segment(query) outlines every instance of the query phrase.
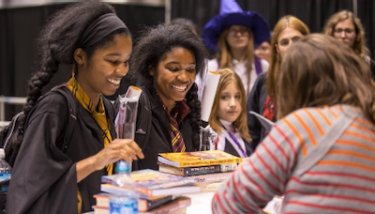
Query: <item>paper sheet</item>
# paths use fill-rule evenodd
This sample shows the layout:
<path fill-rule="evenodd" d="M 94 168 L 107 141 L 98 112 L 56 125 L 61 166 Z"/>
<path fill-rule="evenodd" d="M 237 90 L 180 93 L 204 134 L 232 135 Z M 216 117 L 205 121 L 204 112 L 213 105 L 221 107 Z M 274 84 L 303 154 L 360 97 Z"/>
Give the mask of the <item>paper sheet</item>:
<path fill-rule="evenodd" d="M 211 72 L 210 70 L 207 75 L 206 81 L 203 93 L 201 105 L 201 120 L 207 122 L 208 122 L 209 117 L 211 112 L 217 88 L 220 78 L 220 73 L 216 72 Z"/>

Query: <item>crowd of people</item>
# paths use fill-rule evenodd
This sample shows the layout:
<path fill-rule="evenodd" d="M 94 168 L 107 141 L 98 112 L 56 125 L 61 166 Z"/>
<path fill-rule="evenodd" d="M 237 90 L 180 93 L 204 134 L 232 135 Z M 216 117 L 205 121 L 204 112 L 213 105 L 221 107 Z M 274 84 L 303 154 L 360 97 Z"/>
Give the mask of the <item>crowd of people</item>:
<path fill-rule="evenodd" d="M 133 170 L 158 169 L 157 160 L 158 153 L 198 151 L 200 147 L 201 102 L 208 71 L 216 71 L 220 76 L 208 125 L 216 137 L 211 149 L 220 149 L 245 160 L 215 194 L 212 203 L 213 213 L 257 213 L 276 195 L 284 195 L 282 212 L 335 213 L 375 213 L 375 111 L 374 76 L 371 72 L 374 62 L 366 45 L 365 31 L 358 17 L 350 11 L 340 11 L 329 18 L 321 34 L 310 34 L 309 28 L 302 20 L 290 15 L 281 17 L 272 29 L 263 17 L 254 11 L 243 11 L 235 1 L 222 1 L 220 14 L 210 19 L 204 27 L 201 36 L 192 22 L 180 19 L 168 24 L 162 24 L 146 29 L 134 45 L 130 31 L 109 4 L 97 1 L 82 1 L 57 12 L 44 27 L 39 38 L 39 65 L 28 83 L 27 102 L 23 109 L 20 132 L 15 145 L 21 145 L 14 165 L 6 205 L 7 213 L 82 213 L 91 211 L 95 202 L 93 195 L 100 193 L 101 176 L 113 174 L 114 163 L 120 160 L 133 161 Z M 142 90 L 134 139 L 118 139 L 114 129 L 115 107 L 106 97 L 113 95 L 120 86 L 121 81 L 128 73 L 135 76 L 135 82 Z M 71 76 L 64 85 L 65 90 L 71 94 L 77 107 L 76 124 L 71 136 L 66 136 L 70 105 L 64 97 L 51 91 L 43 95 L 42 91 L 62 64 L 69 64 Z M 249 111 L 253 111 L 276 123 L 269 133 Z M 63 143 L 69 145 L 61 149 Z"/>

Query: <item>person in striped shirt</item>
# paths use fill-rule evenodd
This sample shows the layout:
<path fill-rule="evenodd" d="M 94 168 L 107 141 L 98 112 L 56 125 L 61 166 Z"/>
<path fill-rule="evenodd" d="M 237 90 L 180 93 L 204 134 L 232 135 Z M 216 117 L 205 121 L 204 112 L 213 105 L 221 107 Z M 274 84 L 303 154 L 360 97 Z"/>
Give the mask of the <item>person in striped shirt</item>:
<path fill-rule="evenodd" d="M 264 206 L 276 195 L 284 195 L 282 213 L 375 213 L 375 85 L 371 78 L 371 74 L 369 68 L 354 52 L 331 37 L 320 34 L 310 34 L 291 46 L 282 63 L 278 88 L 277 101 L 278 121 L 252 156 L 244 160 L 228 181 L 218 190 L 213 199 L 212 204 L 213 213 L 259 213 Z"/>

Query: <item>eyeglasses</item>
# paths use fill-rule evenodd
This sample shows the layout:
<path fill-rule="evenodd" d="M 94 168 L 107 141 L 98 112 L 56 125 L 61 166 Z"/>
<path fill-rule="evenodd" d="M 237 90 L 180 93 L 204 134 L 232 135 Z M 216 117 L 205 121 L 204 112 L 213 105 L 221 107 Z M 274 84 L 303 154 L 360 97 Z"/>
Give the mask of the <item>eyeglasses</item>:
<path fill-rule="evenodd" d="M 233 36 L 238 34 L 239 32 L 241 35 L 245 35 L 249 33 L 249 30 L 245 27 L 238 27 L 240 28 L 236 27 L 238 28 L 234 27 L 233 27 L 229 28 L 229 30 L 228 35 Z"/>
<path fill-rule="evenodd" d="M 288 46 L 288 45 L 293 43 L 301 39 L 301 37 L 300 36 L 296 36 L 291 38 L 286 38 L 282 39 L 279 41 L 278 42 L 279 45 L 282 46 Z"/>
<path fill-rule="evenodd" d="M 342 34 L 344 31 L 346 35 L 347 33 L 348 35 L 354 33 L 355 30 L 350 28 L 344 28 L 346 29 L 340 28 L 336 28 L 338 29 L 334 29 L 334 33 L 337 34 Z"/>

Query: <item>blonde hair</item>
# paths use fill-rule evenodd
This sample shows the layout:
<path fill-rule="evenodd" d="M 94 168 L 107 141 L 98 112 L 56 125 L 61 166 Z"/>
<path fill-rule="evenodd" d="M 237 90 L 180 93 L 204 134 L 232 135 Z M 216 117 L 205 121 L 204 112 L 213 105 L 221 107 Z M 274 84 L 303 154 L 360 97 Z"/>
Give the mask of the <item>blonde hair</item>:
<path fill-rule="evenodd" d="M 242 108 L 241 112 L 237 119 L 233 123 L 234 128 L 239 132 L 241 136 L 245 141 L 250 142 L 251 140 L 247 124 L 247 118 L 246 95 L 244 87 L 242 82 L 240 78 L 233 70 L 228 68 L 224 69 L 217 70 L 221 75 L 218 85 L 211 113 L 209 119 L 209 123 L 211 127 L 215 132 L 220 133 L 222 132 L 222 128 L 221 124 L 219 120 L 218 114 L 220 103 L 220 97 L 221 93 L 229 84 L 234 82 L 237 86 L 240 92 L 241 96 L 240 104 Z"/>
<path fill-rule="evenodd" d="M 276 45 L 278 41 L 280 35 L 286 28 L 290 28 L 295 30 L 299 32 L 303 35 L 306 35 L 310 33 L 309 28 L 299 19 L 293 16 L 289 15 L 288 15 L 279 19 L 279 20 L 276 24 L 273 30 L 271 40 L 271 47 L 272 53 L 271 64 L 269 70 L 267 74 L 267 89 L 268 93 L 272 99 L 276 101 L 275 97 L 276 95 L 276 85 L 278 77 L 278 72 L 280 68 L 281 60 L 280 56 L 277 51 Z"/>
<path fill-rule="evenodd" d="M 278 117 L 280 118 L 300 108 L 309 107 L 330 106 L 338 104 L 345 104 L 359 107 L 370 121 L 375 124 L 375 85 L 371 78 L 371 72 L 369 66 L 356 54 L 347 46 L 330 36 L 321 34 L 312 34 L 303 38 L 291 46 L 283 59 L 282 65 L 280 69 L 280 77 L 276 88 L 280 91 L 277 96 Z"/>
<path fill-rule="evenodd" d="M 370 53 L 367 47 L 366 46 L 366 40 L 365 31 L 363 26 L 360 20 L 356 15 L 351 12 L 347 10 L 343 10 L 332 15 L 327 21 L 324 28 L 323 32 L 327 35 L 334 36 L 334 30 L 337 24 L 340 22 L 350 19 L 355 27 L 356 36 L 352 49 L 360 56 L 365 59 L 369 57 Z"/>
<path fill-rule="evenodd" d="M 230 47 L 227 41 L 227 37 L 229 33 L 229 29 L 225 29 L 221 34 L 218 41 L 219 52 L 218 53 L 218 60 L 219 68 L 227 68 L 234 69 L 233 63 L 233 56 L 231 52 Z M 253 36 L 249 36 L 249 41 L 247 46 L 246 55 L 246 66 L 245 64 L 247 75 L 248 83 L 250 86 L 251 80 L 251 76 L 252 66 L 254 59 L 255 56 L 254 51 L 254 45 Z M 252 35 L 252 33 L 250 29 L 248 29 L 250 34 Z"/>

